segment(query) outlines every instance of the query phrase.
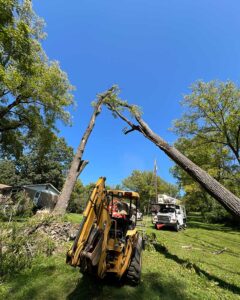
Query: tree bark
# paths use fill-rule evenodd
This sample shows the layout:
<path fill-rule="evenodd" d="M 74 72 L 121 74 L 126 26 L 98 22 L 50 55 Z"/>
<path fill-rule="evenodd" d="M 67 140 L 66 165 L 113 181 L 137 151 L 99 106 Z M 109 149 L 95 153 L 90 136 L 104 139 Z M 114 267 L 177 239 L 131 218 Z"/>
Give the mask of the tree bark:
<path fill-rule="evenodd" d="M 101 107 L 106 98 L 111 96 L 111 95 L 115 88 L 111 88 L 106 92 L 100 95 L 99 96 L 89 123 L 87 128 L 82 138 L 72 162 L 65 182 L 61 193 L 54 209 L 53 213 L 56 214 L 63 215 L 66 211 L 70 198 L 72 192 L 77 179 L 85 167 L 88 163 L 88 161 L 82 160 L 82 157 L 89 137 L 94 127 L 97 115 L 101 112 Z"/>
<path fill-rule="evenodd" d="M 195 164 L 174 147 L 170 145 L 164 140 L 154 132 L 151 129 L 145 121 L 143 120 L 138 112 L 133 112 L 134 106 L 124 103 L 120 102 L 119 106 L 113 105 L 111 103 L 107 103 L 108 108 L 111 110 L 130 126 L 130 130 L 125 130 L 125 134 L 130 132 L 136 130 L 140 132 L 148 139 L 152 142 L 168 155 L 171 159 L 183 169 L 196 181 L 214 198 L 229 212 L 240 222 L 240 199 L 233 194 L 212 177 L 205 171 Z M 121 113 L 119 109 L 120 107 L 126 108 L 132 112 L 138 124 L 139 125 L 134 124 Z"/>
<path fill-rule="evenodd" d="M 136 118 L 141 127 L 143 134 L 163 151 L 176 163 L 183 169 L 195 180 L 213 197 L 228 211 L 233 215 L 240 221 L 240 199 L 233 194 L 212 177 L 205 171 L 198 166 L 185 156 L 173 146 L 171 146 L 159 136 L 151 130 L 149 126 L 138 116 Z"/>

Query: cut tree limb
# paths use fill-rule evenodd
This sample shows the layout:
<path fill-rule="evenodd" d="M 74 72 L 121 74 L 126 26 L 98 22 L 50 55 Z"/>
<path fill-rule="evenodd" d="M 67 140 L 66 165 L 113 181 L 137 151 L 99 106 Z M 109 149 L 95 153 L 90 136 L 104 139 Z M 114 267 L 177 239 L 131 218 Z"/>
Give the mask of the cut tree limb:
<path fill-rule="evenodd" d="M 135 105 L 131 105 L 124 101 L 120 100 L 116 101 L 112 102 L 105 102 L 106 106 L 116 115 L 129 125 L 130 129 L 125 130 L 125 134 L 133 131 L 137 131 L 141 132 L 144 136 L 152 142 L 163 151 L 176 163 L 183 169 L 196 181 L 214 198 L 228 211 L 238 220 L 240 221 L 240 199 L 228 190 L 206 172 L 190 160 L 174 147 L 170 145 L 153 131 L 151 129 L 148 125 L 142 118 L 140 113 Z M 137 122 L 137 124 L 132 123 L 124 114 L 124 109 L 131 113 Z"/>
<path fill-rule="evenodd" d="M 95 125 L 96 117 L 100 114 L 102 105 L 108 98 L 108 100 L 116 93 L 116 87 L 114 86 L 103 93 L 98 95 L 98 101 L 94 105 L 94 110 L 86 130 L 82 137 L 82 138 L 72 162 L 65 182 L 61 193 L 54 209 L 53 213 L 63 215 L 66 211 L 70 198 L 72 192 L 77 179 L 85 167 L 88 163 L 88 161 L 82 160 L 82 157 L 89 137 Z"/>

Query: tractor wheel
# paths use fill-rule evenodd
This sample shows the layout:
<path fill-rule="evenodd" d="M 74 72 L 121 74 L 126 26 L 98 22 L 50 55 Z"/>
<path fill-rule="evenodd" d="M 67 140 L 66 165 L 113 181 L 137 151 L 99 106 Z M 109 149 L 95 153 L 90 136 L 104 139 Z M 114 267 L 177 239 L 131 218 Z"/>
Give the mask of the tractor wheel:
<path fill-rule="evenodd" d="M 140 235 L 138 238 L 138 241 L 134 250 L 133 256 L 132 256 L 130 264 L 128 269 L 126 272 L 126 280 L 128 284 L 135 286 L 139 284 L 140 282 L 141 276 L 142 258 L 142 238 Z"/>

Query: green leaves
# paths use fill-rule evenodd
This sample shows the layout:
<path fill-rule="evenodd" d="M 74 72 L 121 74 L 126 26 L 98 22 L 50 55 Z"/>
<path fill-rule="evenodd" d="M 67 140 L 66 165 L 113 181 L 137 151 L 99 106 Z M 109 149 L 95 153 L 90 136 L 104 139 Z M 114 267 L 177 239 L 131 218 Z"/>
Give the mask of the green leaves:
<path fill-rule="evenodd" d="M 18 160 L 0 160 L 0 167 L 1 171 L 0 178 L 0 182 L 11 185 L 17 185 L 37 183 L 52 183 L 57 189 L 61 190 L 67 172 L 73 155 L 73 149 L 67 145 L 64 139 L 57 137 L 46 129 L 44 131 L 40 131 L 38 136 L 32 137 L 29 142 L 28 151 L 21 155 Z"/>
<path fill-rule="evenodd" d="M 186 136 L 190 138 L 194 136 L 197 136 L 205 142 L 219 144 L 227 146 L 233 158 L 237 160 L 240 165 L 239 154 L 240 156 L 240 89 L 231 82 L 230 81 L 225 83 L 216 81 L 212 81 L 207 83 L 200 81 L 192 85 L 192 93 L 184 97 L 182 104 L 188 109 L 180 120 L 175 121 L 173 130 L 181 136 Z"/>
<path fill-rule="evenodd" d="M 15 131 L 19 137 L 28 134 L 32 135 L 42 127 L 47 127 L 55 131 L 55 124 L 56 120 L 62 120 L 65 124 L 70 124 L 70 114 L 65 109 L 73 103 L 72 87 L 69 81 L 66 73 L 61 70 L 58 62 L 49 60 L 41 47 L 41 39 L 45 37 L 43 30 L 44 22 L 33 12 L 31 1 L 27 0 L 23 1 L 18 1 L 10 0 L 6 1 L 0 0 L 0 142 L 3 146 L 6 136 L 5 132 L 13 136 Z"/>
<path fill-rule="evenodd" d="M 154 184 L 154 177 L 153 173 L 148 171 L 144 171 L 134 170 L 130 176 L 124 179 L 122 183 L 124 188 L 127 188 L 134 191 L 138 192 L 140 195 L 140 205 L 143 210 L 144 206 L 146 210 L 150 200 L 152 200 L 156 199 L 156 192 Z M 158 176 L 157 177 L 157 192 L 160 193 L 165 193 L 171 196 L 175 196 L 178 194 L 178 190 L 176 186 L 173 185 L 166 182 Z"/>
<path fill-rule="evenodd" d="M 240 175 L 240 162 L 239 158 L 240 140 L 240 89 L 231 82 L 223 82 L 213 81 L 206 83 L 200 81 L 192 85 L 192 93 L 184 97 L 182 103 L 186 109 L 184 115 L 174 123 L 174 131 L 181 136 L 175 144 L 176 148 L 216 179 L 236 195 L 240 195 L 239 183 Z M 178 180 L 180 185 L 185 191 L 185 198 L 190 209 L 199 210 L 203 212 L 210 212 L 216 209 L 216 203 L 182 170 L 177 165 L 172 171 L 174 175 Z"/>

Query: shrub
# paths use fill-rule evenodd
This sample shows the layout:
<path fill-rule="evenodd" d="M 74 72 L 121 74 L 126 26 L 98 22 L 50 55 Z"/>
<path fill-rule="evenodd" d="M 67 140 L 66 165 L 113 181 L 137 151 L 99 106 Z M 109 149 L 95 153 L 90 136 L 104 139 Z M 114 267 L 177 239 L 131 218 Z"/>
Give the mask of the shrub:
<path fill-rule="evenodd" d="M 54 221 L 54 218 L 50 216 L 39 216 L 41 217 L 34 216 L 26 222 L 20 224 L 14 221 L 2 223 L 1 225 L 0 240 L 0 277 L 4 278 L 17 273 L 26 268 L 31 267 L 34 258 L 40 255 L 51 256 L 56 247 L 55 242 L 51 238 L 36 231 L 40 226 L 42 224 L 49 224 Z"/>
<path fill-rule="evenodd" d="M 0 276 L 5 276 L 16 273 L 21 270 L 27 267 L 31 266 L 32 259 L 33 257 L 29 249 L 29 238 L 20 233 L 18 228 L 14 222 L 10 223 L 4 228 L 2 230 L 0 242 Z"/>
<path fill-rule="evenodd" d="M 33 215 L 33 211 L 34 205 L 32 201 L 27 195 L 25 191 L 18 191 L 20 192 L 15 193 L 10 197 L 3 203 L 2 202 L 0 213 L 0 218 L 3 220 L 10 220 L 14 217 L 18 216 L 25 217 L 29 217 Z"/>

